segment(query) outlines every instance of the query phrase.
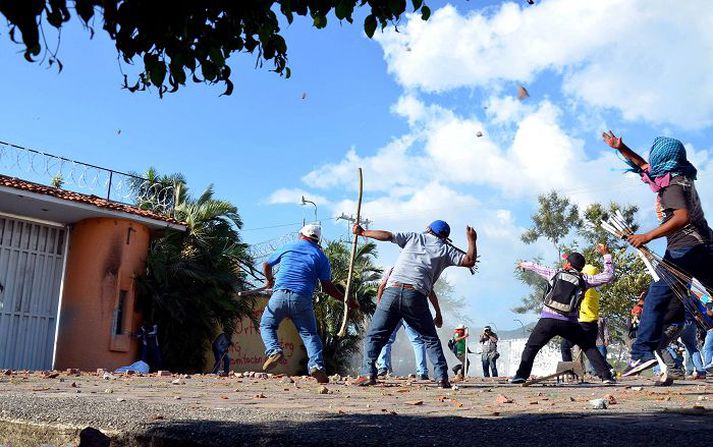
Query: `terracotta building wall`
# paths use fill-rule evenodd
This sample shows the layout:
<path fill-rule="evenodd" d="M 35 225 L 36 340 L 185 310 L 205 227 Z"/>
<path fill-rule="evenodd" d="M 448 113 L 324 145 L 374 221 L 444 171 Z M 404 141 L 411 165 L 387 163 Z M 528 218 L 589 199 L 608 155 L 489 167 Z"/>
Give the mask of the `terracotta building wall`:
<path fill-rule="evenodd" d="M 138 340 L 130 334 L 137 332 L 140 322 L 140 316 L 135 305 L 134 277 L 142 275 L 149 246 L 150 232 L 146 226 L 122 219 L 106 218 L 93 218 L 74 224 L 71 229 L 65 279 L 59 317 L 59 328 L 55 364 L 55 369 L 78 368 L 89 371 L 98 368 L 114 368 L 132 363 L 138 359 Z"/>

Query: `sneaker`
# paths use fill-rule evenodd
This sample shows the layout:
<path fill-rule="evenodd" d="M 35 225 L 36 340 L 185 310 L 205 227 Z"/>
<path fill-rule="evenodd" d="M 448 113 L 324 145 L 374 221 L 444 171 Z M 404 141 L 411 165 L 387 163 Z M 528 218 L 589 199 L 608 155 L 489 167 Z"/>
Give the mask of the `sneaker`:
<path fill-rule="evenodd" d="M 268 356 L 262 367 L 263 371 L 268 371 L 274 369 L 279 363 L 283 358 L 283 354 L 280 350 Z"/>
<path fill-rule="evenodd" d="M 310 375 L 317 380 L 318 383 L 323 384 L 329 383 L 329 379 L 324 369 L 319 368 L 315 367 L 310 370 Z"/>
<path fill-rule="evenodd" d="M 444 379 L 438 382 L 438 387 L 441 388 L 446 389 L 450 389 L 451 387 L 451 385 L 448 379 Z"/>
<path fill-rule="evenodd" d="M 617 379 L 611 378 L 607 379 L 603 379 L 602 382 L 603 385 L 616 385 L 617 381 L 615 380 Z"/>
<path fill-rule="evenodd" d="M 388 370 L 386 369 L 379 369 L 377 373 L 377 377 L 382 377 L 382 378 L 387 376 L 388 374 Z"/>
<path fill-rule="evenodd" d="M 425 381 L 429 380 L 429 378 L 428 374 L 420 374 L 418 377 L 419 380 L 425 380 Z"/>
<path fill-rule="evenodd" d="M 358 376 L 355 380 L 351 382 L 351 385 L 356 386 L 369 386 L 374 385 L 377 383 L 375 378 L 366 376 Z"/>
<path fill-rule="evenodd" d="M 527 381 L 525 380 L 527 379 L 520 377 L 515 376 L 509 379 L 509 383 L 514 384 L 523 384 Z"/>
<path fill-rule="evenodd" d="M 693 372 L 689 377 L 690 380 L 705 380 L 706 378 L 706 373 L 702 372 Z"/>
<path fill-rule="evenodd" d="M 645 360 L 638 359 L 630 363 L 624 371 L 623 370 L 622 376 L 625 377 L 638 374 L 656 365 L 658 362 L 656 358 L 651 358 L 653 359 Z"/>

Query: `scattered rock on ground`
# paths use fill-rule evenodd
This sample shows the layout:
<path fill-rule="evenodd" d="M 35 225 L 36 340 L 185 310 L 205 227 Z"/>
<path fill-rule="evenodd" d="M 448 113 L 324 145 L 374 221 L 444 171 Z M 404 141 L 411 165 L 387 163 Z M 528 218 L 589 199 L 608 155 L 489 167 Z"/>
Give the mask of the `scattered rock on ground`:
<path fill-rule="evenodd" d="M 496 397 L 496 403 L 503 404 L 511 403 L 515 402 L 510 398 L 504 395 L 501 394 Z"/>
<path fill-rule="evenodd" d="M 601 399 L 593 399 L 589 401 L 589 403 L 592 409 L 607 409 L 608 407 L 608 400 L 604 398 L 599 398 Z"/>

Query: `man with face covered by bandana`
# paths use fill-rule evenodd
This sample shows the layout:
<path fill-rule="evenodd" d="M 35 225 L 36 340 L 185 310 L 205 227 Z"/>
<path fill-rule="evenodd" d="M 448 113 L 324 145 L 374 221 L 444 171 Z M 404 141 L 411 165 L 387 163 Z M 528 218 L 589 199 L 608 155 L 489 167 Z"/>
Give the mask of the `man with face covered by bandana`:
<path fill-rule="evenodd" d="M 642 179 L 656 195 L 656 211 L 661 225 L 647 232 L 630 236 L 627 241 L 637 248 L 655 239 L 667 237 L 667 244 L 664 260 L 698 280 L 710 291 L 713 284 L 713 256 L 711 250 L 713 234 L 707 223 L 695 185 L 697 170 L 687 159 L 685 147 L 680 141 L 669 137 L 655 137 L 650 152 L 648 162 L 625 145 L 620 138 L 609 132 L 603 134 L 603 140 L 622 155 L 633 171 L 640 174 Z M 679 335 L 668 330 L 664 334 L 664 319 L 673 300 L 677 300 L 671 282 L 662 276 L 661 280 L 652 282 L 647 293 L 635 341 L 632 346 L 631 355 L 632 360 L 623 375 L 634 375 L 657 364 L 654 352 L 660 352 L 668 344 L 667 339 L 676 339 Z M 681 328 L 685 313 L 679 312 Z M 669 376 L 667 386 L 672 381 Z"/>

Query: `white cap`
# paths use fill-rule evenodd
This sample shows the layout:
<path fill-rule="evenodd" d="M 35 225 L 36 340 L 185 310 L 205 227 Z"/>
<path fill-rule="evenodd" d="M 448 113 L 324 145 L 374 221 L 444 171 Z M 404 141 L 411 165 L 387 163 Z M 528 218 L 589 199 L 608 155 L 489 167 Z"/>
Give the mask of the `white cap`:
<path fill-rule="evenodd" d="M 465 326 L 462 324 L 461 324 L 457 326 L 453 329 L 458 330 L 465 330 Z"/>
<path fill-rule="evenodd" d="M 308 238 L 313 239 L 318 241 L 321 237 L 321 226 L 316 224 L 307 224 L 300 230 L 300 234 Z"/>

